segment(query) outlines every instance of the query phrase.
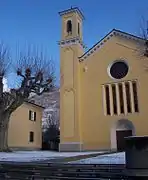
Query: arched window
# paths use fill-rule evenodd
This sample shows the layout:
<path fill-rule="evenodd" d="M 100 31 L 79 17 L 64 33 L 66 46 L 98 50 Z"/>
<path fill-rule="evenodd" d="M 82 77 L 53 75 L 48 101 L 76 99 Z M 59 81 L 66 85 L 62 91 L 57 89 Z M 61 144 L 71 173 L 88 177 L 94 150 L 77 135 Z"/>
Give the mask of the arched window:
<path fill-rule="evenodd" d="M 68 34 L 72 34 L 72 24 L 71 20 L 68 20 L 67 23 L 67 32 Z"/>

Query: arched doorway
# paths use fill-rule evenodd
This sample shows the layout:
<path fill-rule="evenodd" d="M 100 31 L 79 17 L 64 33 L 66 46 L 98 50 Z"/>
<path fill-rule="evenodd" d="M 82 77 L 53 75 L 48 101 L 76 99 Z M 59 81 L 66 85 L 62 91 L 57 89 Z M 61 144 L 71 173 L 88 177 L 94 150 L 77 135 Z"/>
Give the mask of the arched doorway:
<path fill-rule="evenodd" d="M 119 151 L 124 151 L 125 149 L 125 140 L 124 138 L 126 137 L 135 135 L 135 130 L 134 126 L 132 122 L 126 119 L 121 119 L 119 120 L 114 123 L 112 128 L 111 129 L 111 148 L 114 149 L 115 149 Z"/>

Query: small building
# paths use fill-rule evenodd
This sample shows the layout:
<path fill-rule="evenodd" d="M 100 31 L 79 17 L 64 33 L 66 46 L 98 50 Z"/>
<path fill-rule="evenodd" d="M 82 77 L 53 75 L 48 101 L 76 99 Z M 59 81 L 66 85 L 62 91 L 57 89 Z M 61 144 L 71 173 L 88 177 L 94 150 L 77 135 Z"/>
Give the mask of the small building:
<path fill-rule="evenodd" d="M 60 75 L 61 79 L 60 88 L 60 151 L 73 151 L 96 150 L 124 150 L 125 146 L 124 137 L 135 135 L 142 136 L 148 134 L 148 73 L 145 68 L 148 64 L 148 59 L 143 53 L 145 40 L 131 34 L 114 29 L 110 32 L 96 44 L 92 46 L 89 50 L 85 51 L 85 47 L 83 43 L 83 21 L 84 17 L 81 11 L 77 8 L 72 8 L 59 13 L 62 21 L 60 47 L 60 60 L 61 64 L 60 69 Z M 93 36 L 90 31 L 89 38 Z"/>
<path fill-rule="evenodd" d="M 13 112 L 10 118 L 8 133 L 8 146 L 13 149 L 16 150 L 40 150 L 42 147 L 42 115 L 43 107 L 33 103 L 29 102 L 24 102 L 22 105 Z"/>

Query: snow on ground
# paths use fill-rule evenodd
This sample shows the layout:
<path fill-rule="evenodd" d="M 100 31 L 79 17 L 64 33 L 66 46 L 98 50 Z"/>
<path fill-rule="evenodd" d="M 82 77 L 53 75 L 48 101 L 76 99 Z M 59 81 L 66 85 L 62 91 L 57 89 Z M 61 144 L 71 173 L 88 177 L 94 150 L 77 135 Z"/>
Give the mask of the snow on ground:
<path fill-rule="evenodd" d="M 97 153 L 104 153 L 102 152 L 61 152 L 45 151 L 16 151 L 8 153 L 4 152 L 0 152 L 0 161 L 10 161 L 21 162 L 25 162 L 38 161 L 49 160 L 57 158 L 68 157 L 72 157 L 80 155 L 92 154 Z"/>
<path fill-rule="evenodd" d="M 69 163 L 76 164 L 80 164 L 78 163 L 83 164 L 125 164 L 125 153 L 123 152 L 121 153 L 117 153 L 105 155 L 100 155 L 96 157 L 92 158 L 89 158 L 81 160 L 71 162 Z"/>

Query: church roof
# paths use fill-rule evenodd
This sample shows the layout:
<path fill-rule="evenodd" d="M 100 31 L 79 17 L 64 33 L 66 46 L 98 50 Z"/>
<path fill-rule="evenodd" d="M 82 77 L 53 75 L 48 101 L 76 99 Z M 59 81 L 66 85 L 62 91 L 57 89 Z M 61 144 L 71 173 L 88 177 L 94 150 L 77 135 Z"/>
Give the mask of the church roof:
<path fill-rule="evenodd" d="M 144 39 L 142 38 L 129 33 L 121 31 L 121 30 L 114 29 L 111 31 L 104 37 L 98 42 L 89 49 L 80 57 L 79 56 L 79 60 L 80 62 L 84 60 L 90 55 L 98 49 L 102 47 L 102 45 L 112 37 L 116 35 L 129 39 L 131 39 L 139 42 L 140 41 L 144 41 Z"/>
<path fill-rule="evenodd" d="M 73 12 L 77 12 L 83 20 L 84 19 L 85 19 L 83 14 L 81 10 L 77 7 L 72 7 L 68 9 L 60 12 L 59 13 L 60 16 Z"/>

